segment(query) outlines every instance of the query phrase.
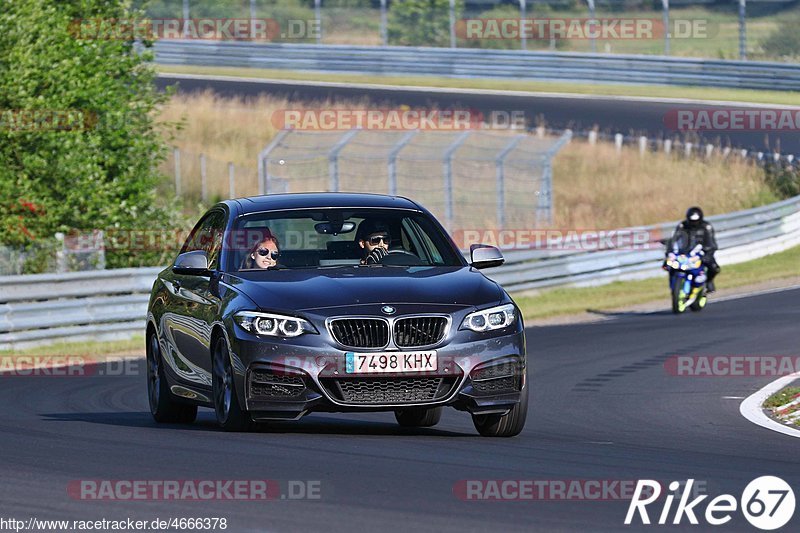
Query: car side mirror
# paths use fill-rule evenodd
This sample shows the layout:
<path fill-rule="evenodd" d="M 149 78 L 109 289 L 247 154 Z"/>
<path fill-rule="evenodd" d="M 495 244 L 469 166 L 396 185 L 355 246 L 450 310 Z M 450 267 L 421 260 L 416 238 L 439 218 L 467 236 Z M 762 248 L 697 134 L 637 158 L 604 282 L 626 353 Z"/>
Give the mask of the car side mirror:
<path fill-rule="evenodd" d="M 197 275 L 210 275 L 207 252 L 200 250 L 181 253 L 176 259 L 172 271 L 178 274 Z"/>
<path fill-rule="evenodd" d="M 505 260 L 500 250 L 496 247 L 482 244 L 474 244 L 470 246 L 470 263 L 473 268 L 480 269 L 496 267 L 502 265 Z"/>

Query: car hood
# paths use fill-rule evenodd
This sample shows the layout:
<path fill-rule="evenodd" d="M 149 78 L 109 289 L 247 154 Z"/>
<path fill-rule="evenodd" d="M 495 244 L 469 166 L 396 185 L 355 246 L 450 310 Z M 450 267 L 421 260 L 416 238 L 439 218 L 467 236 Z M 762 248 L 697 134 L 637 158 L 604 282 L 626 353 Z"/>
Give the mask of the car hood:
<path fill-rule="evenodd" d="M 504 292 L 497 284 L 470 267 L 339 267 L 333 268 L 282 270 L 244 272 L 229 276 L 228 282 L 249 297 L 262 309 L 293 310 L 297 311 L 366 304 L 427 304 L 471 307 L 489 305 L 504 299 Z"/>

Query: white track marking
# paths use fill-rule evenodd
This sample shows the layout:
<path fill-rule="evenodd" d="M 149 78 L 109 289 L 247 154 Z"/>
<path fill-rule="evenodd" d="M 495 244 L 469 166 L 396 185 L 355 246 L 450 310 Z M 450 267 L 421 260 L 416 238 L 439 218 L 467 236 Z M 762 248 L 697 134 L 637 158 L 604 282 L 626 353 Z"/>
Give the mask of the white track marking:
<path fill-rule="evenodd" d="M 763 411 L 761 406 L 767 398 L 784 387 L 788 385 L 800 376 L 800 372 L 782 377 L 774 381 L 748 397 L 740 404 L 740 414 L 752 423 L 779 433 L 793 437 L 800 438 L 800 430 L 793 429 L 777 422 L 767 416 Z"/>

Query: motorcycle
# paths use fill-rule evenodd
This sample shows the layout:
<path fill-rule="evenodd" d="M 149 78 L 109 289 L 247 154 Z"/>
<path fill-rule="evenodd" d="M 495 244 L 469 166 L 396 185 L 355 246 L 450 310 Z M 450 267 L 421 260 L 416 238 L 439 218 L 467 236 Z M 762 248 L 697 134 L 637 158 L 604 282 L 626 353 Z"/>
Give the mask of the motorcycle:
<path fill-rule="evenodd" d="M 682 313 L 688 308 L 694 311 L 700 311 L 706 306 L 707 300 L 706 286 L 707 276 L 706 268 L 703 264 L 702 260 L 704 253 L 700 244 L 688 252 L 680 250 L 676 247 L 667 254 L 664 267 L 669 272 L 669 282 L 672 298 L 672 311 L 677 314 Z"/>

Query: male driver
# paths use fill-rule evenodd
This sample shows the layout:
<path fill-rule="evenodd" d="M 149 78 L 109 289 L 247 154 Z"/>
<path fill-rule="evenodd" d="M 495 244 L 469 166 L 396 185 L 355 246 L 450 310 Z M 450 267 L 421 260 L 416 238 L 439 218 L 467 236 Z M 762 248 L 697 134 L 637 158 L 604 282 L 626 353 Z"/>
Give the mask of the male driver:
<path fill-rule="evenodd" d="M 389 246 L 391 241 L 390 232 L 388 225 L 380 221 L 370 219 L 366 219 L 360 223 L 356 235 L 356 239 L 360 247 L 363 251 L 363 256 L 361 260 L 361 265 L 378 264 L 388 254 Z"/>

